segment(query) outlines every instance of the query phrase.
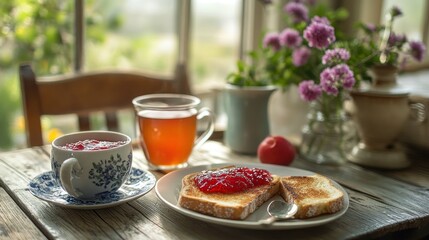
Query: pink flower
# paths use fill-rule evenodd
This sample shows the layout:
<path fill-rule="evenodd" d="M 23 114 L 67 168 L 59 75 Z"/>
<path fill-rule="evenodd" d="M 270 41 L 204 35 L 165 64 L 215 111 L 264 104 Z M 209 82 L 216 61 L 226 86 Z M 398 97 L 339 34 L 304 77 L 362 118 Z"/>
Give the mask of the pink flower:
<path fill-rule="evenodd" d="M 284 6 L 284 11 L 288 13 L 293 16 L 293 21 L 296 23 L 306 21 L 308 20 L 308 10 L 305 6 L 305 5 L 299 2 L 290 2 Z"/>
<path fill-rule="evenodd" d="M 301 47 L 294 50 L 292 56 L 293 64 L 298 67 L 299 66 L 301 66 L 307 63 L 309 58 L 311 54 L 311 50 L 308 48 L 304 46 Z"/>
<path fill-rule="evenodd" d="M 410 41 L 409 43 L 410 49 L 410 53 L 412 57 L 418 61 L 422 61 L 424 57 L 426 51 L 426 47 L 425 46 L 422 42 L 416 41 Z"/>
<path fill-rule="evenodd" d="M 406 36 L 403 34 L 396 34 L 392 32 L 389 37 L 388 40 L 388 45 L 392 47 L 395 46 L 402 46 L 407 40 Z"/>
<path fill-rule="evenodd" d="M 333 42 L 336 40 L 334 32 L 334 28 L 330 25 L 315 21 L 311 21 L 313 22 L 304 30 L 304 37 L 308 42 L 310 47 L 315 47 L 319 49 L 323 49 L 327 47 Z"/>
<path fill-rule="evenodd" d="M 328 25 L 330 25 L 330 21 L 325 17 L 314 16 L 312 19 L 312 22 L 316 22 Z"/>
<path fill-rule="evenodd" d="M 273 50 L 278 51 L 281 47 L 279 39 L 279 35 L 276 33 L 268 33 L 265 37 L 263 41 L 263 46 L 266 47 L 271 47 Z"/>
<path fill-rule="evenodd" d="M 297 47 L 301 45 L 302 39 L 299 34 L 299 32 L 294 29 L 289 28 L 285 28 L 280 34 L 279 37 L 280 44 L 283 46 L 290 47 L 290 48 Z"/>
<path fill-rule="evenodd" d="M 345 89 L 350 90 L 351 90 L 355 83 L 354 73 L 352 72 L 347 64 L 340 64 L 333 67 L 333 72 L 334 74 L 340 82 L 340 86 Z"/>
<path fill-rule="evenodd" d="M 299 85 L 299 87 L 298 87 L 301 99 L 302 99 L 306 101 L 312 101 L 316 99 L 322 94 L 322 90 L 320 86 L 316 84 L 315 84 L 313 80 L 303 80 Z"/>
<path fill-rule="evenodd" d="M 322 88 L 328 95 L 332 95 L 336 96 L 338 93 L 338 89 L 336 85 L 336 80 L 332 72 L 331 68 L 325 68 L 320 74 L 320 83 Z"/>
<path fill-rule="evenodd" d="M 325 64 L 329 64 L 336 63 L 349 60 L 350 59 L 350 55 L 349 51 L 343 48 L 334 48 L 336 49 L 328 50 L 327 49 L 322 59 L 322 63 Z"/>
<path fill-rule="evenodd" d="M 338 95 L 339 89 L 340 88 L 351 90 L 355 82 L 354 75 L 347 64 L 339 64 L 332 68 L 328 68 L 324 69 L 320 75 L 320 83 L 323 90 L 329 95 L 334 95 L 334 96 Z"/>

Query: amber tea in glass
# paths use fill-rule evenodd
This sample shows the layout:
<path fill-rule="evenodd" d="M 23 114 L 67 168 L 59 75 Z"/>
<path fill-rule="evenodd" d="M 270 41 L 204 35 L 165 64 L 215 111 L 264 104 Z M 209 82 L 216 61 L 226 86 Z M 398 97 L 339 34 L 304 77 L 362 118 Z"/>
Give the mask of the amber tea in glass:
<path fill-rule="evenodd" d="M 180 94 L 152 94 L 138 97 L 133 100 L 139 129 L 139 137 L 140 145 L 149 164 L 154 169 L 158 169 L 167 170 L 179 168 L 186 166 L 188 159 L 194 148 L 199 146 L 209 138 L 213 131 L 213 118 L 210 110 L 203 108 L 197 111 L 197 107 L 200 102 L 198 98 L 193 96 Z M 206 130 L 197 139 L 196 137 L 198 120 L 205 117 L 209 117 L 209 123 Z"/>

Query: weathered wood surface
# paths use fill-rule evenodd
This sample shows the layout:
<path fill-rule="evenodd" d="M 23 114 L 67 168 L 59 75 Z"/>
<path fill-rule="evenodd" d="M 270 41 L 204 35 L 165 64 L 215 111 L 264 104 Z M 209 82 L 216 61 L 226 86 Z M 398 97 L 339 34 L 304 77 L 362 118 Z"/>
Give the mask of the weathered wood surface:
<path fill-rule="evenodd" d="M 71 239 L 135 239 L 139 238 L 160 239 L 242 239 L 282 239 L 286 238 L 321 239 L 338 239 L 390 237 L 393 233 L 407 238 L 422 237 L 429 232 L 429 160 L 423 155 L 413 155 L 413 166 L 408 169 L 399 171 L 375 171 L 350 164 L 339 167 L 320 166 L 297 159 L 291 166 L 320 173 L 333 179 L 342 185 L 350 195 L 350 206 L 345 215 L 331 223 L 308 229 L 273 231 L 246 230 L 207 223 L 187 217 L 171 209 L 159 199 L 154 191 L 132 202 L 115 207 L 97 210 L 75 210 L 58 207 L 35 198 L 26 189 L 28 181 L 40 173 L 50 170 L 49 147 L 43 147 L 0 153 L 0 183 L 9 195 L 13 195 L 14 205 L 7 204 L 6 209 L 18 205 L 34 224 L 27 228 L 37 228 L 48 238 Z M 257 162 L 256 157 L 234 154 L 217 142 L 207 142 L 200 151 L 194 153 L 191 164 L 199 164 L 225 162 Z M 140 149 L 135 151 L 134 165 L 141 168 L 146 168 Z M 13 224 L 14 220 L 6 219 L 6 224 Z M 163 173 L 153 172 L 158 179 Z"/>
<path fill-rule="evenodd" d="M 44 235 L 31 221 L 26 215 L 13 200 L 4 189 L 0 187 L 0 239 L 45 239 Z"/>

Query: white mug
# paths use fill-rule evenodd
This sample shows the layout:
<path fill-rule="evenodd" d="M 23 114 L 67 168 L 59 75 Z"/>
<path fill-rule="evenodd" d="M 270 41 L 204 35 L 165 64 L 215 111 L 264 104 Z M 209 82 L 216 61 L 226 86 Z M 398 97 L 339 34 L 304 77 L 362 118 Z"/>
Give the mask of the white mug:
<path fill-rule="evenodd" d="M 51 166 L 56 179 L 65 191 L 72 196 L 81 199 L 92 199 L 101 197 L 105 194 L 109 194 L 118 190 L 128 177 L 131 169 L 132 161 L 132 145 L 130 137 L 120 133 L 108 131 L 87 131 L 85 132 L 80 132 L 64 135 L 57 138 L 52 142 L 51 159 Z M 98 147 L 94 150 L 79 150 L 68 147 L 65 145 L 85 141 L 91 140 L 106 141 L 117 144 L 106 149 L 101 149 Z"/>

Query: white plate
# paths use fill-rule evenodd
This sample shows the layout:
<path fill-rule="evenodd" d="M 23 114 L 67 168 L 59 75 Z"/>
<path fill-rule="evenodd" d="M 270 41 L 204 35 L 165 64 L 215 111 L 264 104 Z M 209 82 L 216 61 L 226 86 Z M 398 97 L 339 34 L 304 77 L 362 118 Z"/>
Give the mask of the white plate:
<path fill-rule="evenodd" d="M 276 199 L 281 199 L 281 196 L 274 196 L 273 198 L 266 202 L 247 218 L 243 220 L 231 220 L 213 217 L 196 212 L 180 207 L 177 203 L 181 187 L 181 181 L 184 176 L 191 173 L 198 172 L 209 169 L 218 168 L 224 166 L 233 165 L 230 163 L 228 164 L 216 164 L 196 166 L 175 171 L 165 175 L 159 179 L 155 187 L 156 193 L 161 200 L 173 209 L 183 214 L 193 218 L 212 223 L 234 227 L 254 229 L 293 229 L 311 227 L 324 224 L 332 221 L 343 215 L 347 210 L 349 206 L 349 198 L 347 192 L 337 183 L 332 181 L 344 194 L 344 200 L 343 209 L 336 213 L 312 218 L 304 220 L 296 220 L 278 221 L 269 226 L 260 224 L 258 221 L 269 217 L 266 209 L 270 201 Z M 304 176 L 313 175 L 316 173 L 291 167 L 286 167 L 275 165 L 251 163 L 242 164 L 234 163 L 235 166 L 241 166 L 254 167 L 268 170 L 270 173 L 281 176 Z"/>
<path fill-rule="evenodd" d="M 116 206 L 140 197 L 149 192 L 155 185 L 156 179 L 152 173 L 136 168 L 132 168 L 131 172 L 126 181 L 116 192 L 106 194 L 97 199 L 89 200 L 83 200 L 77 199 L 71 196 L 66 192 L 62 188 L 58 183 L 55 178 L 52 171 L 45 172 L 37 176 L 30 181 L 28 185 L 28 189 L 32 194 L 40 199 L 62 207 L 80 209 L 96 209 Z"/>

